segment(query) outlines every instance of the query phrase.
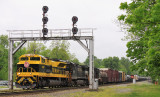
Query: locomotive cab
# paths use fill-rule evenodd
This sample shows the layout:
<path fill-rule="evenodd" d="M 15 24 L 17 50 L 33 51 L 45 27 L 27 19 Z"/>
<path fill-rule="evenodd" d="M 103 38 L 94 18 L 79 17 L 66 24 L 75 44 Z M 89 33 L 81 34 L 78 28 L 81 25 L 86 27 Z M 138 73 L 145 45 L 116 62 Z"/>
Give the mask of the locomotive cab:
<path fill-rule="evenodd" d="M 33 70 L 31 71 L 35 70 L 33 71 L 40 72 L 46 72 L 47 71 L 49 73 L 52 71 L 50 63 L 50 61 L 46 58 L 42 56 L 33 54 L 24 54 L 26 55 L 22 55 L 19 59 L 19 62 L 17 64 L 17 72 L 31 72 L 30 68 L 31 69 Z M 28 70 L 30 71 L 27 71 Z"/>
<path fill-rule="evenodd" d="M 23 88 L 34 88 L 36 85 L 38 80 L 37 76 L 38 78 L 38 72 L 42 72 L 51 73 L 52 71 L 52 66 L 48 63 L 50 63 L 48 59 L 42 56 L 34 54 L 26 54 L 19 57 L 19 62 L 17 64 L 16 80 L 16 87 Z"/>

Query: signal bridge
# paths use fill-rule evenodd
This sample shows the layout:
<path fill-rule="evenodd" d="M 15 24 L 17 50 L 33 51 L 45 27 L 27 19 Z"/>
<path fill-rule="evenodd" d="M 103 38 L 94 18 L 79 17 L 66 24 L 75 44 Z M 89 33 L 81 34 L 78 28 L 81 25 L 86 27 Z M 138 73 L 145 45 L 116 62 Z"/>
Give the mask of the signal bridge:
<path fill-rule="evenodd" d="M 94 40 L 93 31 L 96 29 L 92 28 L 81 28 L 80 30 L 79 28 L 77 34 L 73 34 L 71 29 L 49 29 L 47 35 L 43 35 L 42 30 L 7 30 L 9 33 L 9 46 L 8 61 L 9 67 L 8 65 L 9 76 L 8 74 L 9 85 L 9 89 L 13 90 L 13 59 L 13 55 L 28 41 L 32 41 L 49 40 L 74 40 L 76 41 L 88 52 L 89 56 L 89 89 L 94 90 L 92 89 L 96 89 L 94 82 L 95 82 L 94 77 L 94 68 L 93 64 L 94 52 Z M 21 41 L 21 42 L 15 49 L 13 45 L 15 41 Z M 87 45 L 86 45 L 80 40 L 84 40 L 89 41 L 89 48 L 87 43 Z"/>
<path fill-rule="evenodd" d="M 87 38 L 88 39 L 92 38 L 93 36 L 93 31 L 96 29 L 90 28 L 80 28 L 82 29 L 77 29 L 79 30 L 77 34 L 73 34 L 71 30 L 72 29 L 50 29 L 49 28 L 48 33 L 45 37 L 47 40 L 51 39 L 55 38 L 53 39 L 57 39 L 59 40 L 61 38 L 68 40 L 68 38 L 72 39 L 80 37 L 78 38 L 81 38 L 83 40 Z M 20 40 L 20 41 L 25 39 L 26 41 L 26 38 L 29 42 L 30 38 L 32 42 L 33 39 L 43 40 L 44 39 L 43 36 L 42 30 L 7 30 L 9 33 L 9 38 L 12 40 L 16 40 L 16 41 Z"/>

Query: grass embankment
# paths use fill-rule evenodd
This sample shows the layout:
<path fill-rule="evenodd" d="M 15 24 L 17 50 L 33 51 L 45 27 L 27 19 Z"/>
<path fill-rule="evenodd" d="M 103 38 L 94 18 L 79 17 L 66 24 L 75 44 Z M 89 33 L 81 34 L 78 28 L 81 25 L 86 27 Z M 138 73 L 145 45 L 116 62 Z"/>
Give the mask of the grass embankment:
<path fill-rule="evenodd" d="M 147 82 L 137 82 L 139 83 L 127 85 L 123 84 L 124 85 L 119 85 L 109 86 L 99 87 L 99 90 L 97 91 L 82 91 L 74 93 L 67 95 L 65 96 L 70 97 L 160 97 L 160 86 L 158 85 L 151 84 Z"/>
<path fill-rule="evenodd" d="M 0 86 L 0 90 L 2 87 L 2 89 L 5 88 L 10 88 L 6 85 L 4 86 Z M 14 90 L 16 87 L 17 86 L 13 86 Z"/>

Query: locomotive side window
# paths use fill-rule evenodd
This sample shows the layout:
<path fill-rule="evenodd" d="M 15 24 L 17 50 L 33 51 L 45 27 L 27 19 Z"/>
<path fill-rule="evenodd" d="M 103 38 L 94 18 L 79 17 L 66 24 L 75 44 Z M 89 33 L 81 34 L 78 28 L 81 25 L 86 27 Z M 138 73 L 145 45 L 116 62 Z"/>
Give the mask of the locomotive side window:
<path fill-rule="evenodd" d="M 30 60 L 35 61 L 40 61 L 40 57 L 30 57 Z"/>
<path fill-rule="evenodd" d="M 22 61 L 28 60 L 28 57 L 22 57 L 21 60 Z"/>
<path fill-rule="evenodd" d="M 66 64 L 61 63 L 57 66 L 60 67 L 64 67 Z"/>
<path fill-rule="evenodd" d="M 45 59 L 42 58 L 42 63 L 45 63 Z"/>

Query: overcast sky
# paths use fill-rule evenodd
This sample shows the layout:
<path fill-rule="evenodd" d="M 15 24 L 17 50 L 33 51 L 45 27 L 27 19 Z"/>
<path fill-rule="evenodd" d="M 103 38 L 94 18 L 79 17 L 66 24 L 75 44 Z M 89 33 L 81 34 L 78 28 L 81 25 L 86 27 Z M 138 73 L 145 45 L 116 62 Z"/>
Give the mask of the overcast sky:
<path fill-rule="evenodd" d="M 80 19 L 79 20 L 77 24 L 79 28 L 96 28 L 98 29 L 94 31 L 95 43 L 94 54 L 99 58 L 105 58 L 111 56 L 126 57 L 126 49 L 127 51 L 126 43 L 128 42 L 120 40 L 125 36 L 124 32 L 121 31 L 119 26 L 113 21 L 117 21 L 117 16 L 125 12 L 121 11 L 120 12 L 119 6 L 121 2 L 131 1 L 129 0 L 0 0 L 0 34 L 9 34 L 5 31 L 8 30 L 27 30 L 42 29 L 42 6 L 47 5 L 49 8 L 48 15 L 49 21 L 47 25 L 49 29 L 57 29 L 72 28 L 72 24 L 71 20 L 72 16 L 76 16 Z M 76 56 L 81 62 L 85 60 L 87 56 L 87 52 L 77 43 L 74 41 L 70 41 L 71 45 L 70 47 L 70 51 L 76 55 Z"/>

